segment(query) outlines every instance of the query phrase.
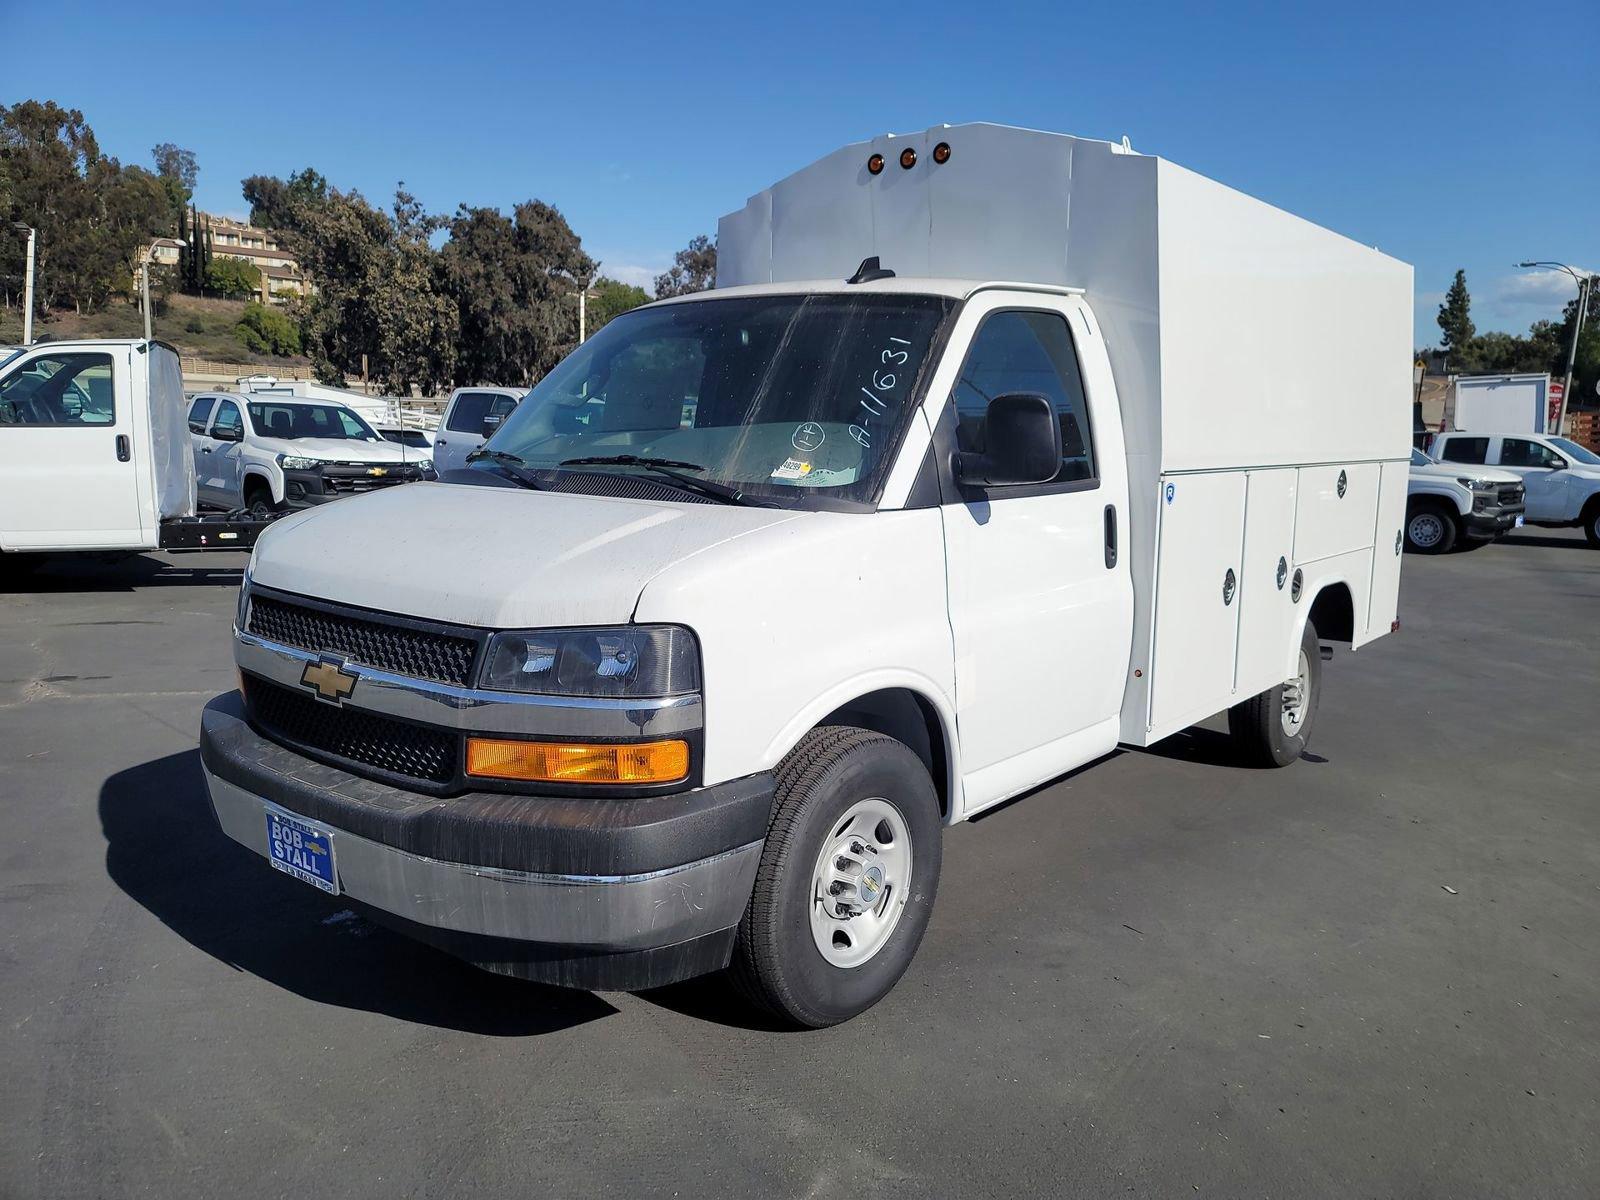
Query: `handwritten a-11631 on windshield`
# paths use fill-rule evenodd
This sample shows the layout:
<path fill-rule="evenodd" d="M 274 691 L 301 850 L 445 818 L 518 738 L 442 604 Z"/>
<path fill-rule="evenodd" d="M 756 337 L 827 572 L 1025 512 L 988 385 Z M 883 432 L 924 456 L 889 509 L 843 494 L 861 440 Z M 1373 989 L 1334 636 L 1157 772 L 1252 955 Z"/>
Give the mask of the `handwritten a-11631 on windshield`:
<path fill-rule="evenodd" d="M 870 386 L 862 385 L 857 422 L 849 425 L 848 435 L 865 449 L 870 449 L 876 421 L 887 413 L 892 402 L 898 399 L 894 392 L 905 374 L 909 356 L 910 341 L 892 336 L 887 339 L 890 344 L 880 351 L 879 360 L 872 373 Z"/>

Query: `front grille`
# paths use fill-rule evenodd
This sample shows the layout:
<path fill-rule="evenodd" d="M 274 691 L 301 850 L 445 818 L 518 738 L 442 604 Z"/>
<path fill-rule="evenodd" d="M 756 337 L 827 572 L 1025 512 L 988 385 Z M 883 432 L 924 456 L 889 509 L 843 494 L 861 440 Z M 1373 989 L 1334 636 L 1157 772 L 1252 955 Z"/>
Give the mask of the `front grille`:
<path fill-rule="evenodd" d="M 329 612 L 252 592 L 247 630 L 263 638 L 314 652 L 340 654 L 351 662 L 403 675 L 461 686 L 470 682 L 478 645 L 474 638 L 399 625 L 340 612 Z"/>
<path fill-rule="evenodd" d="M 325 491 L 339 494 L 364 492 L 404 483 L 418 481 L 423 477 L 419 466 L 409 464 L 381 467 L 382 475 L 373 475 L 371 465 L 358 463 L 346 464 L 329 463 L 322 468 L 322 475 Z"/>
<path fill-rule="evenodd" d="M 1498 502 L 1501 507 L 1515 507 L 1524 505 L 1525 492 L 1524 485 L 1517 483 L 1498 485 Z"/>
<path fill-rule="evenodd" d="M 375 769 L 389 775 L 415 779 L 439 786 L 455 780 L 459 759 L 459 737 L 452 732 L 404 723 L 357 709 L 330 705 L 300 692 L 251 676 L 244 676 L 244 692 L 253 718 L 263 733 L 294 748 L 310 750 Z"/>

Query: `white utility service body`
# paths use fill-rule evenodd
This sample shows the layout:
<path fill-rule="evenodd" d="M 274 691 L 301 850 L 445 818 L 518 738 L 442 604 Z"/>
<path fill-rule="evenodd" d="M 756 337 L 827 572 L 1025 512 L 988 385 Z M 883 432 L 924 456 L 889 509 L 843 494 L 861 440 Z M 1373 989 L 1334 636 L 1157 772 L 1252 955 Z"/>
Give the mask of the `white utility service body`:
<path fill-rule="evenodd" d="M 478 729 L 616 737 L 586 700 L 512 697 L 492 667 L 510 644 L 530 674 L 556 670 L 573 629 L 686 630 L 697 652 L 697 687 L 635 712 L 638 736 L 691 727 L 693 766 L 673 802 L 713 810 L 732 828 L 666 869 L 629 811 L 565 807 L 570 789 L 522 788 L 538 796 L 523 884 L 474 882 L 475 786 L 457 774 L 426 804 L 401 788 L 383 811 L 426 811 L 435 841 L 285 780 L 302 753 L 371 779 L 372 772 L 224 699 L 208 707 L 201 738 L 209 785 L 222 828 L 270 861 L 284 834 L 271 812 L 288 811 L 330 840 L 344 892 L 490 969 L 580 986 L 645 986 L 727 965 L 766 1006 L 806 1025 L 845 1019 L 887 992 L 916 948 L 936 883 L 938 852 L 922 818 L 954 823 L 1128 744 L 1147 745 L 1226 709 L 1295 758 L 1315 710 L 1320 639 L 1362 646 L 1395 627 L 1409 448 L 1411 270 L 1403 264 L 1183 169 L 1105 142 L 973 124 L 849 146 L 761 193 L 719 225 L 719 287 L 620 316 L 546 378 L 490 441 L 497 486 L 418 485 L 281 521 L 254 556 L 236 637 L 247 688 L 290 707 L 296 687 L 364 715 L 431 719 L 463 737 L 470 763 Z M 362 662 L 339 637 L 297 642 L 301 608 L 366 622 L 487 639 L 477 685 L 443 690 Z M 759 353 L 764 312 L 840 315 L 836 340 L 787 377 Z M 811 420 L 728 422 L 727 399 L 798 391 L 826 379 Z M 656 378 L 672 340 L 698 329 L 705 373 Z M 615 486 L 587 482 L 582 463 L 609 464 Z M 395 572 L 391 564 L 421 558 L 430 572 Z"/>

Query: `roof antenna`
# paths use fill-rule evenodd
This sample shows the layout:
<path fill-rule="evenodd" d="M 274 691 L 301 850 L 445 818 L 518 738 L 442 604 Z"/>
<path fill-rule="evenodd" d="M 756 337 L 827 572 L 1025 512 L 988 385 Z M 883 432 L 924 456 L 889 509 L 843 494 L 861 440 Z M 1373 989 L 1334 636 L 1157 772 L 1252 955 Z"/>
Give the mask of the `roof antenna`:
<path fill-rule="evenodd" d="M 894 270 L 881 267 L 879 256 L 871 256 L 863 259 L 854 275 L 846 280 L 846 284 L 860 284 L 895 277 Z"/>

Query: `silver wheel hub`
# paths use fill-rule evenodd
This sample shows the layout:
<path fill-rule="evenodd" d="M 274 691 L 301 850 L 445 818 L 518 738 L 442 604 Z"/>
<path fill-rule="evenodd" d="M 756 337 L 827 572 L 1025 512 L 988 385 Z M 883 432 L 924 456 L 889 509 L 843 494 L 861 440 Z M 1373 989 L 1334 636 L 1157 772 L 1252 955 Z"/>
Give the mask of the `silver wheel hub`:
<path fill-rule="evenodd" d="M 1424 513 L 1412 518 L 1409 529 L 1410 537 L 1414 544 L 1425 547 L 1437 544 L 1443 536 L 1443 522 L 1436 514 Z"/>
<path fill-rule="evenodd" d="M 1310 665 L 1306 653 L 1301 649 L 1298 658 L 1298 674 L 1283 684 L 1282 691 L 1282 704 L 1281 721 L 1284 734 L 1289 738 L 1296 737 L 1302 729 L 1309 703 Z"/>
<path fill-rule="evenodd" d="M 912 869 L 912 853 L 909 830 L 901 811 L 887 799 L 876 797 L 856 802 L 834 825 L 817 858 L 813 874 L 810 922 L 814 942 L 826 961 L 843 969 L 860 966 L 875 956 L 891 936 L 907 901 Z"/>

